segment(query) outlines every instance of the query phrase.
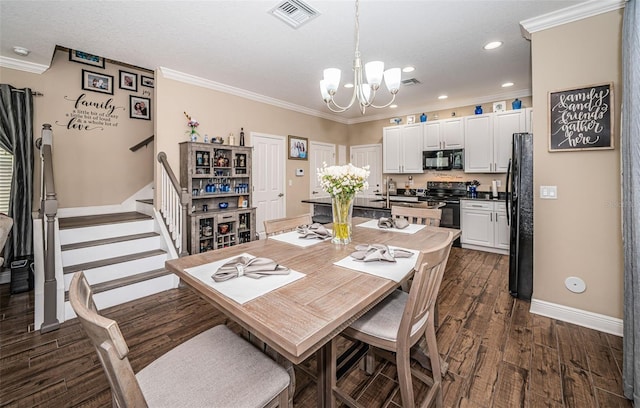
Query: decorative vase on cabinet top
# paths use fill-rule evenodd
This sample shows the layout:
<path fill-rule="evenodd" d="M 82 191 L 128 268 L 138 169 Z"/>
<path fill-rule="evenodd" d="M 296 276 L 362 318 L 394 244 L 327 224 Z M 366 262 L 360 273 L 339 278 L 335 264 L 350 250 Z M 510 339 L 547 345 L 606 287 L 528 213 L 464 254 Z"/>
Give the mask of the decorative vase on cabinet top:
<path fill-rule="evenodd" d="M 426 122 L 427 120 L 427 115 L 424 113 L 422 113 L 420 117 L 420 122 Z"/>
<path fill-rule="evenodd" d="M 512 102 L 512 109 L 517 110 L 517 109 L 521 109 L 522 103 L 522 101 L 517 98 Z"/>
<path fill-rule="evenodd" d="M 481 105 L 477 105 L 475 108 L 475 114 L 478 115 L 482 114 L 483 112 L 482 106 Z"/>

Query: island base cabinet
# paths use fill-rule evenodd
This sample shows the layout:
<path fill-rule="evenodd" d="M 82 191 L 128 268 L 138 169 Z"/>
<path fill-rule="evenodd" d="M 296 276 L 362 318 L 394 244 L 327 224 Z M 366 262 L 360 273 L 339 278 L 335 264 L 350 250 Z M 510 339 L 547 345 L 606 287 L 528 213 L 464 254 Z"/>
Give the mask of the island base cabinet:
<path fill-rule="evenodd" d="M 506 205 L 502 202 L 483 201 L 467 200 L 461 200 L 461 246 L 464 248 L 473 249 L 504 254 L 508 254 L 509 246 L 509 228 L 506 218 Z"/>

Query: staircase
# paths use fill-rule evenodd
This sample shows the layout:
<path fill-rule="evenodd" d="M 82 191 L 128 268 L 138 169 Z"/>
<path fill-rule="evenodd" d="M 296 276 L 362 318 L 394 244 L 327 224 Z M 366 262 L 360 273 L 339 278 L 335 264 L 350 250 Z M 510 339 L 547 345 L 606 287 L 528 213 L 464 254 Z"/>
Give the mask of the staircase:
<path fill-rule="evenodd" d="M 59 233 L 65 292 L 65 320 L 76 317 L 68 301 L 68 288 L 74 273 L 83 270 L 92 287 L 97 308 L 101 309 L 133 300 L 169 289 L 177 287 L 178 278 L 163 267 L 169 256 L 166 245 L 154 218 L 141 212 L 128 212 L 123 213 L 64 218 L 59 218 Z"/>

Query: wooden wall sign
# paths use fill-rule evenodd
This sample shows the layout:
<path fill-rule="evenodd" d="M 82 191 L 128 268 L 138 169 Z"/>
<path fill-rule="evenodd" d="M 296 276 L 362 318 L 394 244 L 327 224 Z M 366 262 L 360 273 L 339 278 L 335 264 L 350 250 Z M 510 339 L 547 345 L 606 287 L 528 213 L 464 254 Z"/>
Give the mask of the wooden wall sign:
<path fill-rule="evenodd" d="M 613 105 L 614 101 L 613 94 L 613 83 L 606 83 L 575 89 L 568 89 L 549 92 L 549 121 L 550 125 L 549 148 L 550 152 L 601 149 L 613 149 Z"/>

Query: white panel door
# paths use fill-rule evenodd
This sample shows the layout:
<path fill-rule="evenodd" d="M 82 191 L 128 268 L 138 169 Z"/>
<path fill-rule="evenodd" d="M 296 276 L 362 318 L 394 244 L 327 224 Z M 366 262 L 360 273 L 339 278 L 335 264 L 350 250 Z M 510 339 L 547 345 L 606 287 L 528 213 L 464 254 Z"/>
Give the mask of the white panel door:
<path fill-rule="evenodd" d="M 328 193 L 324 192 L 317 178 L 317 169 L 322 168 L 324 162 L 329 166 L 335 165 L 336 160 L 336 156 L 335 152 L 336 148 L 334 144 L 315 142 L 311 141 L 309 145 L 309 165 L 310 187 L 310 199 L 329 197 Z"/>
<path fill-rule="evenodd" d="M 253 181 L 254 185 L 253 198 L 253 203 L 256 208 L 256 230 L 261 238 L 265 236 L 264 231 L 264 220 L 275 219 L 285 217 L 286 213 L 285 184 L 286 148 L 285 137 L 262 134 L 251 132 L 251 140 L 254 148 L 253 157 Z"/>
<path fill-rule="evenodd" d="M 374 144 L 372 145 L 364 145 L 352 146 L 350 152 L 351 163 L 357 167 L 369 166 L 370 175 L 368 181 L 369 185 L 369 189 L 358 194 L 358 196 L 369 197 L 373 197 L 377 194 L 382 194 L 383 187 L 382 176 L 382 144 Z"/>

